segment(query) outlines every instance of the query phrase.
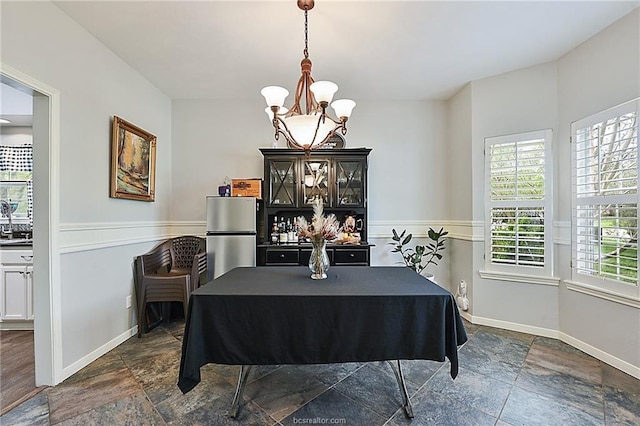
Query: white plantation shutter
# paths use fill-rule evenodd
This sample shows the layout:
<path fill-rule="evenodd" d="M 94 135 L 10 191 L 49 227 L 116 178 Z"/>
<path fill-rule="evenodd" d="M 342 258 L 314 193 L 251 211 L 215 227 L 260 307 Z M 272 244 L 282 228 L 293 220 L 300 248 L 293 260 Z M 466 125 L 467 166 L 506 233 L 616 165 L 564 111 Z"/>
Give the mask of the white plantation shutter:
<path fill-rule="evenodd" d="M 550 231 L 546 218 L 551 216 L 551 180 L 549 176 L 551 130 L 545 130 L 519 134 L 488 138 L 485 142 L 486 180 L 487 195 L 486 210 L 486 267 L 490 270 L 514 271 L 514 268 L 530 268 L 525 271 L 531 274 L 551 274 L 550 242 L 547 237 Z"/>
<path fill-rule="evenodd" d="M 572 279 L 624 294 L 638 296 L 638 257 L 637 253 L 638 213 L 638 111 L 640 102 L 635 100 L 576 122 L 572 124 L 573 162 Z"/>

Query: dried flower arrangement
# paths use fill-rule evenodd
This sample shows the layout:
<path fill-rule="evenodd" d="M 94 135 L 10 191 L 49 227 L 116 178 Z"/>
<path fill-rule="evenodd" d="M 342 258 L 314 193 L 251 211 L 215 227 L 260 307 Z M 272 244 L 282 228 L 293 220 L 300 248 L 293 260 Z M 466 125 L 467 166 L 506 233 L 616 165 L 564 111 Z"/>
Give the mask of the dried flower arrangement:
<path fill-rule="evenodd" d="M 336 239 L 341 232 L 340 222 L 339 222 L 334 214 L 329 214 L 328 216 L 324 216 L 323 211 L 323 204 L 322 199 L 316 199 L 313 203 L 313 214 L 311 223 L 309 224 L 306 219 L 302 216 L 297 219 L 300 227 L 299 237 L 308 238 L 310 239 L 312 243 L 319 243 L 323 241 L 332 241 Z"/>

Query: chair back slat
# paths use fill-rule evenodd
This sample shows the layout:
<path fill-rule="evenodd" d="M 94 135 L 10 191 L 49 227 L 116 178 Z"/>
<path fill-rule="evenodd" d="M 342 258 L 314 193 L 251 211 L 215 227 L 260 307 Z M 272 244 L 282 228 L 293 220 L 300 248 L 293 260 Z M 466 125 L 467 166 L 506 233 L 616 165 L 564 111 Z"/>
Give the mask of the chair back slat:
<path fill-rule="evenodd" d="M 204 239 L 194 236 L 182 236 L 173 238 L 171 246 L 173 258 L 172 265 L 174 268 L 185 269 L 190 269 L 193 264 L 194 256 L 199 253 L 205 251 L 205 246 Z"/>

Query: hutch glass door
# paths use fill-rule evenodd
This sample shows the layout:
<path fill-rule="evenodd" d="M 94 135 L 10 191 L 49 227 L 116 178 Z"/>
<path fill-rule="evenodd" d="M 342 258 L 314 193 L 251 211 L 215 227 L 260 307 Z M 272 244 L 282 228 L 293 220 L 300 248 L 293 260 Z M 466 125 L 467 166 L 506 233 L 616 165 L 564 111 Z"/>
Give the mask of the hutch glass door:
<path fill-rule="evenodd" d="M 296 206 L 296 186 L 295 159 L 283 159 L 281 160 L 273 160 L 269 162 L 269 174 L 270 196 L 268 202 L 271 206 Z"/>
<path fill-rule="evenodd" d="M 364 161 L 356 159 L 350 160 L 336 160 L 336 176 L 337 186 L 336 206 L 364 207 L 365 188 L 364 187 Z"/>
<path fill-rule="evenodd" d="M 328 174 L 329 168 L 329 160 L 310 159 L 303 161 L 303 183 L 302 187 L 303 197 L 303 204 L 307 205 L 312 203 L 317 199 L 321 199 L 324 206 L 329 206 L 329 178 Z"/>

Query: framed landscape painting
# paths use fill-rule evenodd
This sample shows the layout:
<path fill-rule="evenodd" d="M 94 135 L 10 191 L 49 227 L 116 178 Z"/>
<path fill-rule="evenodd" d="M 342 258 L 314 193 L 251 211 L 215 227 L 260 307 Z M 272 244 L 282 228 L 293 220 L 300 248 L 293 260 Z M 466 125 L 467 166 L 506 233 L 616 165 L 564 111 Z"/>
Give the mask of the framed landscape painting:
<path fill-rule="evenodd" d="M 112 129 L 110 197 L 153 202 L 155 197 L 156 136 L 118 117 L 114 115 Z"/>

